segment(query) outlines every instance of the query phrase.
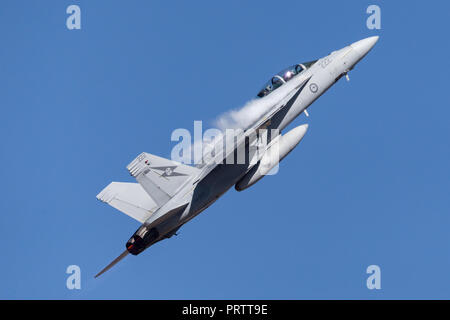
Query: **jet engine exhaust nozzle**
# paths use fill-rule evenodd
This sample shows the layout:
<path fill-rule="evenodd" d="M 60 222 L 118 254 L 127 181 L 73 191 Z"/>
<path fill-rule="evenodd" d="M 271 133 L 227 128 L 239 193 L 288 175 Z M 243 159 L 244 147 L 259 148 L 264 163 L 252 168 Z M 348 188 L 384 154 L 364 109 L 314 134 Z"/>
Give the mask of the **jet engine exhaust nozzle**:
<path fill-rule="evenodd" d="M 142 227 L 127 241 L 126 246 L 127 251 L 133 255 L 137 255 L 143 251 L 152 243 L 159 238 L 159 232 L 154 228 L 150 229 L 150 230 L 146 227 Z"/>

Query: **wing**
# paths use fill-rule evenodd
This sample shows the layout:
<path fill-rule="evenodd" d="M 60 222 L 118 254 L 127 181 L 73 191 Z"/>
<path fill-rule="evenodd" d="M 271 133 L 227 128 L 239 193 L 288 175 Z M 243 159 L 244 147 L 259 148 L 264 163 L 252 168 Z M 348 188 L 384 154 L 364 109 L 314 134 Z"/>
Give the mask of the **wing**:
<path fill-rule="evenodd" d="M 97 196 L 97 198 L 142 223 L 146 221 L 158 207 L 156 203 L 138 183 L 111 182 L 108 186 L 103 189 Z"/>
<path fill-rule="evenodd" d="M 151 197 L 159 207 L 166 203 L 169 199 L 173 197 L 183 184 L 191 177 L 199 175 L 201 171 L 200 169 L 182 164 L 174 161 L 146 153 L 141 153 L 138 157 L 131 162 L 127 167 L 131 175 L 136 178 L 136 179 L 143 188 Z"/>

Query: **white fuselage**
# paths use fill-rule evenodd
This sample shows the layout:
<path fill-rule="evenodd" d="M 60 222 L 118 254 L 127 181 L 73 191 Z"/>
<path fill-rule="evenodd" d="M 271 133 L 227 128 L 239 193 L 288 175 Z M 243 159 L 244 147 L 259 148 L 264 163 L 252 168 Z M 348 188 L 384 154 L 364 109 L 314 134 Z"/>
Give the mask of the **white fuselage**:
<path fill-rule="evenodd" d="M 371 37 L 354 43 L 330 54 L 320 59 L 308 69 L 297 75 L 291 80 L 279 88 L 274 93 L 260 99 L 262 104 L 273 100 L 274 108 L 282 104 L 289 103 L 289 109 L 271 115 L 271 109 L 260 119 L 261 123 L 267 120 L 272 120 L 273 128 L 281 131 L 303 112 L 338 80 L 349 72 L 370 50 L 378 39 L 377 37 Z M 218 164 L 214 161 L 204 166 L 201 174 L 186 181 L 173 198 L 156 211 L 141 227 L 157 229 L 159 237 L 152 242 L 148 246 L 158 241 L 171 236 L 179 227 L 200 213 L 213 203 L 230 188 L 236 184 L 255 164 Z M 299 86 L 307 80 L 306 84 L 303 88 Z M 169 212 L 171 217 L 163 219 Z M 245 139 L 241 139 L 240 143 L 245 143 Z M 177 213 L 175 208 L 181 208 Z M 236 148 L 240 145 L 238 140 Z"/>

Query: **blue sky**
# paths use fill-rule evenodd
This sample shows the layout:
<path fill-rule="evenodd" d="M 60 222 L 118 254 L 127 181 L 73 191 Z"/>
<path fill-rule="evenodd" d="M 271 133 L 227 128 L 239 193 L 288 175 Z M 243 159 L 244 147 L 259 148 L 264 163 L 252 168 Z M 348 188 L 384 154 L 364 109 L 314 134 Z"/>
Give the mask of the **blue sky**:
<path fill-rule="evenodd" d="M 0 59 L 1 167 L 0 237 L 3 247 L 0 268 L 0 298 L 51 299 L 341 299 L 450 298 L 450 147 L 448 78 L 450 42 L 446 41 L 450 6 L 448 2 L 352 1 L 172 1 L 14 1 L 2 1 L 0 13 L 1 41 Z M 221 113 L 240 106 L 253 97 L 271 75 L 294 63 L 316 59 L 362 38 L 379 34 L 380 39 L 374 49 L 350 74 L 351 82 L 341 80 L 309 108 L 310 118 L 299 117 L 290 127 L 309 122 L 309 131 L 299 146 L 282 162 L 278 175 L 267 177 L 245 192 L 228 191 L 218 202 L 182 228 L 179 236 L 159 243 L 137 257 L 129 257 L 95 281 L 93 276 L 124 250 L 124 244 L 140 224 L 94 198 L 111 181 L 133 181 L 124 167 L 142 151 L 168 157 L 175 143 L 170 141 L 171 132 L 178 127 L 192 130 L 194 119 L 210 124 Z M 81 266 L 82 290 L 66 289 L 66 267 L 73 264 Z M 82 30 L 66 29 L 66 8 L 73 3 L 81 7 Z M 382 30 L 368 30 L 366 8 L 371 4 L 379 4 L 382 14 Z M 373 264 L 381 266 L 381 290 L 366 289 L 366 267 Z"/>

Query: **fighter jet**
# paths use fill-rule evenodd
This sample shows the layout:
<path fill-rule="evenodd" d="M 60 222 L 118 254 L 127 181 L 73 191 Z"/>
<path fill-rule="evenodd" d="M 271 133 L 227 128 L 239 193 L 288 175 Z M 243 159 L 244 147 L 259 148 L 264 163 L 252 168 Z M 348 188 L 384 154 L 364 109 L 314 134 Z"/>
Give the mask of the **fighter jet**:
<path fill-rule="evenodd" d="M 140 227 L 126 243 L 126 250 L 105 268 L 94 277 L 100 276 L 128 254 L 137 255 L 157 242 L 175 235 L 179 228 L 202 212 L 233 186 L 238 191 L 242 191 L 257 182 L 269 172 L 290 152 L 296 147 L 303 138 L 308 128 L 307 124 L 298 126 L 284 134 L 267 134 L 265 144 L 257 149 L 256 156 L 249 157 L 251 146 L 258 145 L 260 137 L 259 132 L 281 132 L 297 117 L 303 113 L 307 114 L 308 107 L 342 77 L 348 78 L 348 74 L 360 60 L 364 58 L 378 40 L 378 36 L 374 36 L 353 43 L 318 60 L 296 64 L 273 76 L 258 93 L 254 102 L 267 110 L 261 117 L 233 137 L 233 147 L 214 154 L 203 165 L 191 166 L 147 153 L 140 154 L 127 167 L 129 173 L 136 179 L 138 183 L 112 182 L 98 194 L 97 198 L 142 223 Z M 244 161 L 236 161 L 239 150 L 244 150 Z"/>

